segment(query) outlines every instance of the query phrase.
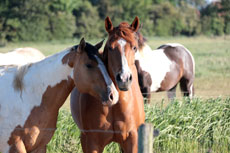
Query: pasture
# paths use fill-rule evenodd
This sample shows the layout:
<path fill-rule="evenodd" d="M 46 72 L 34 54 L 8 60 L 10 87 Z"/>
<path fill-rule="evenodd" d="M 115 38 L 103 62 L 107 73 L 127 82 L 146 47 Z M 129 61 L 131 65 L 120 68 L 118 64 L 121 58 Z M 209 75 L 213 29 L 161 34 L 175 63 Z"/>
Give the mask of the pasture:
<path fill-rule="evenodd" d="M 176 42 L 182 44 L 191 51 L 195 59 L 196 64 L 195 93 L 195 97 L 189 104 L 186 99 L 182 99 L 180 95 L 179 85 L 177 91 L 177 98 L 174 102 L 168 103 L 165 92 L 152 94 L 151 105 L 145 105 L 146 121 L 152 123 L 156 129 L 160 130 L 159 136 L 155 138 L 154 145 L 155 152 L 188 152 L 192 153 L 197 152 L 230 152 L 230 89 L 230 37 L 225 37 L 215 37 L 211 38 L 203 37 L 194 37 L 190 38 L 184 37 L 154 38 L 148 38 L 148 43 L 153 49 L 165 43 L 171 43 Z M 59 152 L 81 152 L 79 134 L 80 132 L 72 120 L 69 109 L 69 100 L 66 101 L 59 114 L 58 123 L 58 127 L 52 140 L 49 144 L 48 149 L 48 153 Z M 64 41 L 43 42 L 35 43 L 30 42 L 20 43 L 9 43 L 7 46 L 0 48 L 0 52 L 6 52 L 19 47 L 33 47 L 38 49 L 46 55 L 50 55 L 54 53 L 62 50 L 69 46 L 75 45 L 79 40 Z M 112 144 L 107 146 L 104 152 L 119 152 L 119 148 L 116 144 Z M 93 40 L 89 43 L 95 44 L 98 40 Z"/>

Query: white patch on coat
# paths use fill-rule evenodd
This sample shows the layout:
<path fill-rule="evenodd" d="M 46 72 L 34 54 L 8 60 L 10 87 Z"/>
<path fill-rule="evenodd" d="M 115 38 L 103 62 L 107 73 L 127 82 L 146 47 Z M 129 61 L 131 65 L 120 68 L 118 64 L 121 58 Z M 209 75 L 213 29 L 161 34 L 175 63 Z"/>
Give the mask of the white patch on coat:
<path fill-rule="evenodd" d="M 112 81 L 108 74 L 108 73 L 104 65 L 104 64 L 98 56 L 94 55 L 94 56 L 96 59 L 98 63 L 98 66 L 103 76 L 107 86 L 110 86 L 112 83 Z"/>
<path fill-rule="evenodd" d="M 140 47 L 138 53 L 139 51 L 141 55 L 143 52 L 143 51 L 146 52 L 151 52 L 152 50 L 150 46 L 145 43 L 144 44 L 141 49 Z M 136 57 L 135 56 L 135 58 L 136 58 Z"/>
<path fill-rule="evenodd" d="M 45 56 L 38 50 L 34 48 L 31 48 L 27 47 L 25 48 L 18 48 L 10 52 L 4 53 L 0 53 L 0 65 L 23 65 L 28 63 L 35 62 L 39 61 L 45 58 Z"/>
<path fill-rule="evenodd" d="M 190 56 L 192 60 L 193 66 L 193 73 L 195 76 L 195 61 L 191 53 L 186 47 L 181 44 L 177 43 L 167 43 L 169 44 L 165 44 L 173 47 L 177 47 L 178 46 L 182 47 L 187 51 Z"/>
<path fill-rule="evenodd" d="M 125 54 L 125 46 L 127 42 L 125 42 L 127 41 L 122 38 L 118 40 L 118 42 L 121 48 L 122 52 L 121 59 L 122 57 L 122 73 L 126 73 L 124 74 L 128 73 L 126 74 L 131 74 L 131 71 L 128 65 L 128 64 Z"/>
<path fill-rule="evenodd" d="M 49 86 L 53 87 L 59 83 L 63 80 L 67 80 L 69 75 L 71 76 L 73 69 L 66 64 L 63 66 L 62 59 L 70 50 L 66 50 L 64 51 L 49 57 L 39 62 L 32 64 L 25 75 L 23 80 L 24 84 L 24 88 L 22 93 L 15 91 L 13 87 L 13 83 L 14 77 L 17 71 L 17 67 L 8 68 L 6 71 L 1 69 L 0 84 L 0 101 L 1 105 L 0 118 L 0 152 L 4 153 L 8 151 L 10 147 L 7 142 L 16 126 L 20 125 L 22 127 L 24 126 L 25 122 L 30 114 L 32 109 L 36 106 L 40 106 L 42 101 L 42 96 Z"/>
<path fill-rule="evenodd" d="M 166 73 L 170 71 L 170 67 L 172 63 L 172 62 L 165 54 L 163 49 L 152 50 L 151 51 L 147 45 L 146 50 L 143 48 L 142 52 L 140 52 L 138 51 L 135 55 L 135 59 L 138 60 L 139 60 L 140 66 L 142 69 L 143 70 L 149 73 L 150 73 L 152 81 L 151 90 L 153 92 L 157 91 L 161 86 L 161 83 L 164 79 L 166 75 Z"/>
<path fill-rule="evenodd" d="M 118 102 L 119 96 L 118 92 L 110 77 L 109 76 L 109 75 L 104 64 L 98 56 L 94 55 L 98 63 L 98 66 L 103 76 L 107 86 L 107 89 L 112 92 L 113 92 L 113 100 L 114 102 Z"/>

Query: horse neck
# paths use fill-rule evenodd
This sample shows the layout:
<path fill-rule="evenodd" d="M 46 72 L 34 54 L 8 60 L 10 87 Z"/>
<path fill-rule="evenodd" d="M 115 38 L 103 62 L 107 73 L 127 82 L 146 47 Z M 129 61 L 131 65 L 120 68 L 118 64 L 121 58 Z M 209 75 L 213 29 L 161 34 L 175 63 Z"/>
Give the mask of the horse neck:
<path fill-rule="evenodd" d="M 142 96 L 138 82 L 136 66 L 132 66 L 131 69 L 133 77 L 133 81 L 131 87 L 132 88 L 127 91 L 119 91 L 119 101 L 117 105 L 115 105 L 115 113 L 119 113 L 115 115 L 117 115 L 121 114 L 125 116 L 125 118 L 129 120 L 131 118 L 129 117 L 134 117 L 135 123 L 137 127 L 142 123 L 144 122 L 145 115 L 144 111 L 144 107 L 143 96 Z"/>
<path fill-rule="evenodd" d="M 69 50 L 66 50 L 49 57 L 39 62 L 33 64 L 29 67 L 27 72 L 24 77 L 25 83 L 25 90 L 37 90 L 36 92 L 41 94 L 43 96 L 41 97 L 46 97 L 46 101 L 50 101 L 51 102 L 53 107 L 61 107 L 61 106 L 65 101 L 67 97 L 70 93 L 74 87 L 73 77 L 73 68 L 72 68 L 67 64 L 69 63 L 63 64 L 62 60 L 69 52 Z M 42 98 L 42 102 L 43 104 L 43 100 Z"/>
<path fill-rule="evenodd" d="M 127 106 L 139 105 L 139 101 L 143 101 L 143 99 L 140 89 L 138 81 L 137 70 L 135 65 L 131 66 L 130 69 L 131 69 L 133 78 L 131 88 L 127 91 L 124 92 L 119 90 L 119 97 L 121 102 L 118 104 L 122 104 L 127 103 Z M 144 102 L 141 102 L 142 103 Z"/>
<path fill-rule="evenodd" d="M 144 44 L 140 50 L 140 52 L 143 52 L 143 54 L 150 52 L 152 52 L 152 50 L 150 46 L 148 44 L 144 43 Z"/>

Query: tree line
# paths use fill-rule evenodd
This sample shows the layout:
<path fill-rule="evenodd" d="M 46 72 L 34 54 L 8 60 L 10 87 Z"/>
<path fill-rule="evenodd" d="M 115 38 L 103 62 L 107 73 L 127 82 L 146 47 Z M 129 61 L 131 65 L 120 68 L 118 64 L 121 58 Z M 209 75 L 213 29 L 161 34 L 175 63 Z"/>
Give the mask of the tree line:
<path fill-rule="evenodd" d="M 106 33 L 104 29 L 104 20 L 106 16 L 110 17 L 115 25 L 117 25 L 122 21 L 126 21 L 131 22 L 135 16 L 139 16 L 142 26 L 141 32 L 146 36 L 172 36 L 183 35 L 187 36 L 204 35 L 219 35 L 230 34 L 230 0 L 222 0 L 207 4 L 205 0 L 140 0 L 89 0 L 0 0 L 0 43 L 11 41 L 35 41 L 58 40 L 74 38 L 74 37 L 78 38 L 83 36 L 89 39 L 92 39 L 104 37 Z"/>

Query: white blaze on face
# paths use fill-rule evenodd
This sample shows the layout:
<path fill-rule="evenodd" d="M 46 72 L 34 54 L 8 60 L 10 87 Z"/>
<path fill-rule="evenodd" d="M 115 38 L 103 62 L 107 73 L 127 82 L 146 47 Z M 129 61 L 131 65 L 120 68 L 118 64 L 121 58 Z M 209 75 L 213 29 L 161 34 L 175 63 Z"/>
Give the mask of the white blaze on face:
<path fill-rule="evenodd" d="M 122 69 L 121 73 L 127 74 L 131 74 L 131 71 L 128 65 L 128 64 L 125 54 L 125 46 L 127 42 L 122 38 L 118 40 L 118 42 L 121 48 L 122 52 L 121 59 L 122 57 Z"/>
<path fill-rule="evenodd" d="M 96 59 L 98 63 L 98 66 L 100 70 L 101 71 L 107 85 L 108 86 L 109 86 L 113 83 L 109 76 L 105 67 L 103 63 L 99 57 L 95 55 L 94 56 Z"/>
<path fill-rule="evenodd" d="M 117 103 L 119 98 L 118 95 L 118 90 L 117 92 L 116 88 L 111 79 L 109 76 L 109 75 L 106 69 L 104 64 L 98 56 L 94 55 L 94 56 L 96 59 L 98 63 L 98 66 L 103 76 L 107 86 L 107 90 L 109 90 L 109 92 L 113 92 L 113 99 L 115 105 L 116 101 Z"/>

